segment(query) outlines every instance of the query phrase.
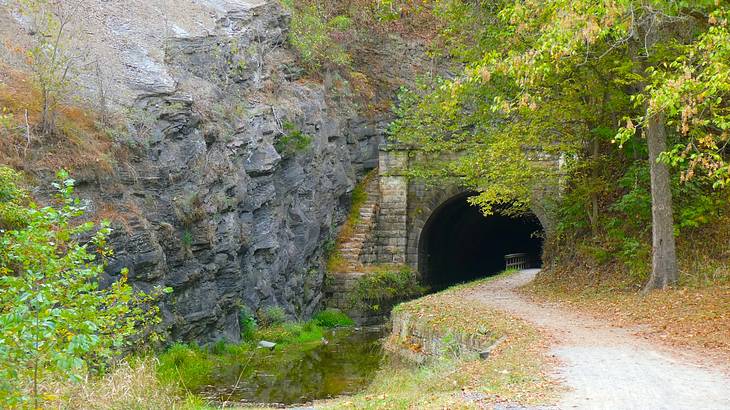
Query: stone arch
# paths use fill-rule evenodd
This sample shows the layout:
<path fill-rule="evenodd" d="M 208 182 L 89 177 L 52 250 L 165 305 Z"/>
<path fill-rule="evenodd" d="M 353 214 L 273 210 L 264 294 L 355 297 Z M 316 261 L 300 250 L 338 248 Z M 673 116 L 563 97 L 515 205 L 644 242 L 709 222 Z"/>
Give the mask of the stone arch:
<path fill-rule="evenodd" d="M 406 257 L 408 264 L 417 272 L 421 272 L 418 265 L 420 240 L 423 229 L 429 219 L 437 209 L 451 198 L 470 192 L 459 185 L 453 184 L 439 188 L 430 187 L 421 181 L 411 181 L 409 189 L 408 212 L 409 217 L 407 229 L 408 235 Z"/>
<path fill-rule="evenodd" d="M 408 264 L 416 270 L 424 281 L 431 280 L 426 277 L 430 262 L 427 249 L 430 233 L 424 234 L 444 210 L 450 206 L 454 206 L 455 202 L 464 202 L 473 192 L 455 184 L 436 188 L 427 186 L 421 182 L 410 181 L 409 187 L 408 204 L 408 222 L 407 230 L 408 234 L 406 255 Z M 537 228 L 546 233 L 548 225 L 543 211 L 539 206 L 535 206 L 532 210 Z M 518 218 L 510 218 L 499 216 L 493 218 L 503 218 L 502 224 L 506 223 L 504 219 L 514 219 L 516 223 L 521 224 L 530 217 Z"/>

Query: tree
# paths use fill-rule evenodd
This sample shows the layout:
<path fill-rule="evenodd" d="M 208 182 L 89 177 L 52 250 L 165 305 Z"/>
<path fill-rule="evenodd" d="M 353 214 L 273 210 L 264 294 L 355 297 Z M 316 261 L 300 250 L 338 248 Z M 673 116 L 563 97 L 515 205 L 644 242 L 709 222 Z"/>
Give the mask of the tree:
<path fill-rule="evenodd" d="M 79 381 L 87 374 L 101 371 L 116 357 L 142 336 L 156 338 L 150 327 L 159 322 L 158 309 L 153 302 L 161 290 L 148 294 L 134 291 L 127 283 L 126 271 L 122 271 L 120 278 L 108 287 L 100 288 L 99 281 L 105 267 L 105 259 L 112 254 L 105 243 L 110 230 L 106 222 L 97 230 L 92 222 L 80 222 L 85 210 L 80 200 L 73 197 L 74 182 L 66 172 L 58 172 L 59 181 L 53 185 L 58 192 L 55 206 L 38 207 L 19 184 L 20 175 L 11 169 L 0 166 L 0 403 L 2 407 L 11 406 L 39 408 L 43 396 L 44 382 L 61 378 Z"/>
<path fill-rule="evenodd" d="M 55 123 L 58 107 L 67 94 L 75 73 L 78 68 L 77 63 L 81 56 L 74 53 L 76 50 L 71 45 L 69 26 L 78 14 L 81 2 L 77 0 L 16 0 L 19 11 L 31 21 L 33 33 L 33 44 L 25 53 L 26 60 L 32 72 L 34 82 L 40 92 L 42 108 L 41 112 L 40 131 L 48 136 L 56 132 Z"/>
<path fill-rule="evenodd" d="M 691 155 L 680 156 L 679 146 L 667 152 L 668 126 L 677 124 L 677 117 L 692 117 L 694 121 L 681 120 L 680 135 L 671 134 L 672 140 L 694 133 L 707 134 L 708 128 L 714 128 L 717 137 L 704 145 L 717 148 L 717 140 L 727 141 L 727 104 L 712 103 L 716 109 L 693 117 L 695 106 L 717 100 L 728 88 L 726 26 L 727 7 L 712 1 L 632 1 L 606 2 L 555 0 L 522 0 L 514 2 L 471 2 L 444 0 L 435 2 L 450 24 L 446 34 L 453 44 L 462 39 L 467 46 L 456 50 L 467 67 L 458 78 L 440 83 L 396 123 L 393 132 L 395 139 L 408 143 L 415 141 L 427 150 L 467 152 L 460 160 L 447 161 L 444 174 L 457 172 L 468 185 L 481 193 L 473 200 L 489 212 L 493 205 L 515 204 L 524 208 L 534 187 L 543 181 L 560 177 L 526 161 L 537 150 L 548 153 L 563 152 L 573 165 L 569 171 L 579 174 L 583 163 L 599 161 L 601 138 L 613 129 L 613 141 L 624 142 L 643 134 L 648 148 L 651 178 L 653 245 L 652 276 L 645 289 L 662 288 L 678 281 L 669 164 L 680 164 Z M 701 148 L 694 151 L 687 174 L 697 167 L 715 168 L 715 176 L 727 176 L 720 153 Z M 431 131 L 418 136 L 415 123 L 424 119 Z M 593 205 L 588 219 L 598 219 L 595 191 L 590 191 Z M 693 102 L 680 92 L 691 87 L 700 93 Z M 617 118 L 631 118 L 626 127 L 616 130 Z M 587 140 L 593 144 L 592 156 L 585 150 Z M 476 22 L 490 21 L 482 29 Z M 490 114 L 485 113 L 484 106 L 492 108 Z M 680 81 L 682 74 L 691 80 Z M 531 188 L 516 188 L 520 183 Z"/>
<path fill-rule="evenodd" d="M 730 15 L 730 7 L 725 6 L 712 11 L 707 18 L 708 27 L 694 42 L 683 45 L 681 54 L 673 61 L 669 62 L 663 70 L 651 70 L 652 80 L 649 105 L 651 111 L 664 114 L 670 126 L 675 126 L 683 139 L 660 157 L 663 162 L 682 169 L 682 181 L 689 181 L 698 177 L 705 178 L 717 188 L 727 186 L 730 181 L 730 165 L 727 161 L 727 145 L 730 140 L 730 104 L 727 97 L 730 90 L 730 29 L 728 22 Z"/>

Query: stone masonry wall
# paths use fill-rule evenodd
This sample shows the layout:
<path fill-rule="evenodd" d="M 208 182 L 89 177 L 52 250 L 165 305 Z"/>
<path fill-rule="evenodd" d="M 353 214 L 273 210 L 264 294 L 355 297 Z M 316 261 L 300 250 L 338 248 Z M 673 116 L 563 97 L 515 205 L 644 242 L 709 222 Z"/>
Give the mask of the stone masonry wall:
<path fill-rule="evenodd" d="M 422 362 L 434 357 L 442 356 L 446 354 L 471 355 L 475 356 L 479 353 L 489 349 L 495 342 L 495 335 L 490 332 L 482 334 L 470 334 L 452 331 L 448 329 L 440 329 L 426 323 L 420 322 L 407 313 L 403 312 L 395 312 L 391 319 L 392 327 L 390 337 L 386 340 L 385 349 L 408 361 Z"/>
<path fill-rule="evenodd" d="M 379 159 L 381 200 L 376 237 L 376 245 L 379 263 L 392 263 L 401 264 L 406 262 L 406 254 L 407 234 L 408 178 L 404 175 L 404 171 L 407 167 L 408 155 L 407 151 L 399 150 L 381 150 Z"/>

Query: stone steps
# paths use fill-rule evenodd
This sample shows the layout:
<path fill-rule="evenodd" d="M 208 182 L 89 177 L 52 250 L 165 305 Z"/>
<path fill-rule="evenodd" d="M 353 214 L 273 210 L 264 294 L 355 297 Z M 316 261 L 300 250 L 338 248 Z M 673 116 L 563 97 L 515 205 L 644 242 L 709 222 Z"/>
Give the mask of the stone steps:
<path fill-rule="evenodd" d="M 361 258 L 365 247 L 370 240 L 375 226 L 378 212 L 379 200 L 379 182 L 376 176 L 366 183 L 365 190 L 367 194 L 367 199 L 362 205 L 358 213 L 359 217 L 359 221 L 351 237 L 346 241 L 340 244 L 338 250 L 341 256 L 349 267 L 354 268 L 361 265 Z"/>

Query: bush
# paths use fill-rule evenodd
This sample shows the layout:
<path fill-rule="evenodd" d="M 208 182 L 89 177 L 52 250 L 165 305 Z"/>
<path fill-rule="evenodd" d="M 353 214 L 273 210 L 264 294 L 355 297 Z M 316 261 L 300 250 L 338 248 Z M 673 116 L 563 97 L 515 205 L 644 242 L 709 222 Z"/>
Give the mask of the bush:
<path fill-rule="evenodd" d="M 292 12 L 291 28 L 289 38 L 290 43 L 298 53 L 301 61 L 306 69 L 310 72 L 317 72 L 323 65 L 346 66 L 351 63 L 351 57 L 346 51 L 333 37 L 339 32 L 343 32 L 349 29 L 351 25 L 351 19 L 346 16 L 337 16 L 329 20 L 325 19 L 315 5 L 296 6 L 289 0 L 288 5 Z"/>
<path fill-rule="evenodd" d="M 29 199 L 25 190 L 18 186 L 18 182 L 21 178 L 20 174 L 9 168 L 5 167 L 0 167 L 0 230 L 4 230 L 21 228 L 27 221 L 25 219 L 25 214 L 28 204 Z"/>
<path fill-rule="evenodd" d="M 356 308 L 377 311 L 381 309 L 383 303 L 394 303 L 415 298 L 423 295 L 428 289 L 421 285 L 415 273 L 409 268 L 404 266 L 397 269 L 387 267 L 360 277 L 352 291 L 350 298 L 350 303 Z"/>
<path fill-rule="evenodd" d="M 277 140 L 275 143 L 275 148 L 279 154 L 285 157 L 293 155 L 299 152 L 303 152 L 310 146 L 313 139 L 310 135 L 304 133 L 300 130 L 292 123 L 287 121 L 283 125 L 283 133 Z"/>
<path fill-rule="evenodd" d="M 259 311 L 258 316 L 258 323 L 263 327 L 269 327 L 280 324 L 284 323 L 287 319 L 286 313 L 281 307 L 275 306 L 271 306 Z"/>
<path fill-rule="evenodd" d="M 80 381 L 89 373 L 102 372 L 109 361 L 131 347 L 132 341 L 139 343 L 142 330 L 154 341 L 160 340 L 155 333 L 145 331 L 160 321 L 154 298 L 160 294 L 160 288 L 152 295 L 135 292 L 127 283 L 126 270 L 122 271 L 119 280 L 104 290 L 99 287 L 98 278 L 104 271 L 106 258 L 112 254 L 107 245 L 107 237 L 111 231 L 106 222 L 97 230 L 92 222 L 76 222 L 86 211 L 79 199 L 73 197 L 74 182 L 64 170 L 58 173 L 56 205 L 41 208 L 28 199 L 30 195 L 18 186 L 19 174 L 7 168 L 0 167 L 0 276 L 0 385 L 0 404 L 21 407 L 39 407 L 45 382 L 61 379 Z"/>
<path fill-rule="evenodd" d="M 241 337 L 243 341 L 250 341 L 254 339 L 255 334 L 257 327 L 257 323 L 255 317 L 248 307 L 245 306 L 240 309 L 239 315 L 239 325 L 241 332 Z"/>
<path fill-rule="evenodd" d="M 327 328 L 344 327 L 353 326 L 354 322 L 351 318 L 344 313 L 337 309 L 332 309 L 330 308 L 316 314 L 313 319 L 314 323 L 320 326 Z"/>

